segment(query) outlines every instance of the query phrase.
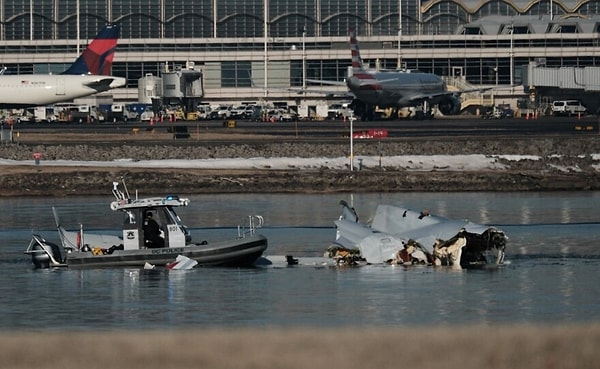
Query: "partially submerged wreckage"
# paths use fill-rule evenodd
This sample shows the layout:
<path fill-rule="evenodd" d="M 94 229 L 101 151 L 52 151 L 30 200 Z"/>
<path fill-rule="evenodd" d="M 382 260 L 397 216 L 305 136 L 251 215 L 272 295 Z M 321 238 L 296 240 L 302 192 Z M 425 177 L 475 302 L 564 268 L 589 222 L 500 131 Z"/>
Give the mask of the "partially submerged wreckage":
<path fill-rule="evenodd" d="M 507 237 L 504 232 L 490 226 L 477 224 L 464 220 L 454 220 L 430 214 L 427 210 L 417 212 L 409 209 L 388 205 L 379 205 L 370 225 L 360 223 L 356 211 L 342 199 L 342 216 L 335 222 L 337 229 L 335 242 L 328 248 L 328 256 L 337 260 L 339 264 L 354 264 L 361 260 L 371 264 L 383 263 L 398 264 L 446 265 L 455 268 L 475 268 L 490 265 L 499 265 L 503 263 Z"/>

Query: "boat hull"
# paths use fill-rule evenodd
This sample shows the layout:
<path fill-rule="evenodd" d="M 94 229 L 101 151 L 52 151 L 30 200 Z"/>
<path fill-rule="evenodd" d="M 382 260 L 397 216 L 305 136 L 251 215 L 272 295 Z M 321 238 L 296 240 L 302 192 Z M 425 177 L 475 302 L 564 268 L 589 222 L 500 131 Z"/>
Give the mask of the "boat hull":
<path fill-rule="evenodd" d="M 166 265 L 173 262 L 179 254 L 197 261 L 199 266 L 228 266 L 243 267 L 252 266 L 256 260 L 267 249 L 267 239 L 261 235 L 254 235 L 245 238 L 203 245 L 190 245 L 182 247 L 133 250 L 115 250 L 112 254 L 100 255 L 94 255 L 90 252 L 73 252 L 67 255 L 66 264 L 70 267 L 132 266 L 143 266 L 147 263 L 158 266 Z"/>
<path fill-rule="evenodd" d="M 261 235 L 251 235 L 244 238 L 201 245 L 188 245 L 183 247 L 130 250 L 116 250 L 109 254 L 96 255 L 92 252 L 74 251 L 67 253 L 64 262 L 60 265 L 50 265 L 54 266 L 65 266 L 78 268 L 83 267 L 108 267 L 131 266 L 143 266 L 147 263 L 157 266 L 163 266 L 175 261 L 178 255 L 183 255 L 198 262 L 198 266 L 222 266 L 245 267 L 252 266 L 268 247 L 267 239 Z"/>

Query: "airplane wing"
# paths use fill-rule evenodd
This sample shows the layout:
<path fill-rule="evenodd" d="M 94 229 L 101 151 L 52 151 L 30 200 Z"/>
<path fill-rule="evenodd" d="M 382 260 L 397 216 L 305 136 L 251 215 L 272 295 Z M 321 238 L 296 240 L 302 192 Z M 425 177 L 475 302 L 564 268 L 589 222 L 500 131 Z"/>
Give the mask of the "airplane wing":
<path fill-rule="evenodd" d="M 347 86 L 345 81 L 330 81 L 322 80 L 306 79 L 306 82 L 311 83 L 334 86 L 346 87 L 346 91 L 334 90 L 328 90 L 316 89 L 310 88 L 314 86 L 307 88 L 300 88 L 298 91 L 299 94 L 304 93 L 310 93 L 315 94 L 324 95 L 328 97 L 343 97 L 355 99 L 355 95 L 350 91 L 347 90 Z"/>
<path fill-rule="evenodd" d="M 103 78 L 98 80 L 84 83 L 84 85 L 95 90 L 99 92 L 102 92 L 107 91 L 111 89 L 111 83 L 115 80 L 112 78 Z"/>
<path fill-rule="evenodd" d="M 424 101 L 434 100 L 440 98 L 448 96 L 452 96 L 457 97 L 464 93 L 477 92 L 481 92 L 493 89 L 491 87 L 487 87 L 483 88 L 476 88 L 464 90 L 450 91 L 443 91 L 435 93 L 427 94 L 423 94 L 409 95 L 406 103 L 412 103 L 416 104 L 421 103 Z"/>
<path fill-rule="evenodd" d="M 355 98 L 354 94 L 348 91 L 331 90 L 317 89 L 301 87 L 292 87 L 280 88 L 270 87 L 266 89 L 270 91 L 289 92 L 293 92 L 299 95 L 304 94 L 313 94 L 320 95 L 328 97 L 344 97 Z M 327 81 L 332 83 L 322 83 L 326 84 L 338 86 L 342 86 L 346 87 L 346 84 L 344 82 L 340 82 L 336 83 L 332 81 Z M 258 86 L 252 81 L 252 85 L 253 87 L 265 89 L 264 87 Z M 312 80 L 306 79 L 307 82 L 319 83 L 320 81 L 316 80 Z"/>
<path fill-rule="evenodd" d="M 491 90 L 494 88 L 492 87 L 486 87 L 484 88 L 473 88 L 471 89 L 454 91 L 455 94 L 458 95 L 465 93 L 476 92 L 482 92 L 486 91 Z"/>
<path fill-rule="evenodd" d="M 316 89 L 308 88 L 297 88 L 291 87 L 284 90 L 288 91 L 295 92 L 300 95 L 301 94 L 311 94 L 322 95 L 328 97 L 344 97 L 353 98 L 356 96 L 351 92 L 347 91 L 331 90 Z"/>
<path fill-rule="evenodd" d="M 397 81 L 399 79 L 396 77 L 392 78 L 384 79 L 361 79 L 360 81 L 360 85 L 368 85 L 379 84 L 393 81 Z M 307 79 L 306 81 L 311 83 L 331 85 L 338 86 L 347 86 L 347 85 L 346 81 L 335 81 L 321 80 Z"/>
<path fill-rule="evenodd" d="M 338 86 L 347 86 L 345 81 L 334 81 L 322 80 L 306 79 L 306 82 L 314 83 L 319 84 L 331 85 Z"/>

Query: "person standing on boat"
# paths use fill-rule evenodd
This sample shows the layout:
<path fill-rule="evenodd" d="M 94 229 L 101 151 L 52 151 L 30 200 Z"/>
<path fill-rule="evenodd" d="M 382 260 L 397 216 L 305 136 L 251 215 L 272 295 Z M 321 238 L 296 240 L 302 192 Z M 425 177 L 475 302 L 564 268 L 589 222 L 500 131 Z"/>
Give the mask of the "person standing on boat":
<path fill-rule="evenodd" d="M 147 212 L 145 217 L 143 226 L 144 234 L 145 245 L 149 248 L 157 248 L 164 247 L 164 239 L 160 235 L 160 228 L 157 222 L 153 218 L 152 212 Z"/>

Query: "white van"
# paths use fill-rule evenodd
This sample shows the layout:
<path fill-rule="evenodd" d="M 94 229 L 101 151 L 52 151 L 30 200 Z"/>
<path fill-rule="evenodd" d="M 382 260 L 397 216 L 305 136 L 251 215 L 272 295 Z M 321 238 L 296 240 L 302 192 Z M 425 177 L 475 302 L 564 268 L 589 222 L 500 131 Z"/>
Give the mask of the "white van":
<path fill-rule="evenodd" d="M 568 116 L 582 114 L 582 115 L 586 113 L 586 107 L 581 104 L 578 100 L 566 100 L 564 101 L 554 101 L 552 105 L 552 111 L 554 115 L 566 115 Z"/>

